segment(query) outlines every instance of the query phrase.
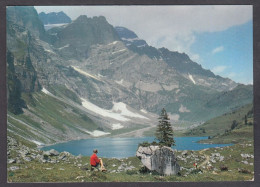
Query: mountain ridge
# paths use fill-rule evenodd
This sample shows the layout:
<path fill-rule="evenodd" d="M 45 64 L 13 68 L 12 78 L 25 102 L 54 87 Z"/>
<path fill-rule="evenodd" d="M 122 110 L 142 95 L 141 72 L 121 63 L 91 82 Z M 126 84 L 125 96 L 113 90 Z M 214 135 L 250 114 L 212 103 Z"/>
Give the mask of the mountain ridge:
<path fill-rule="evenodd" d="M 17 18 L 17 15 L 11 15 L 11 19 L 7 19 L 7 48 L 14 57 L 14 73 L 23 84 L 21 94 L 28 107 L 22 110 L 29 111 L 22 114 L 24 120 L 28 120 L 30 113 L 37 109 L 42 111 L 42 114 L 36 114 L 43 122 L 47 119 L 46 124 L 54 123 L 58 129 L 64 125 L 63 130 L 71 135 L 70 138 L 75 138 L 77 134 L 81 137 L 89 137 L 98 128 L 110 133 L 120 133 L 156 125 L 156 116 L 164 106 L 172 118 L 172 122 L 181 121 L 200 122 L 227 112 L 233 108 L 246 104 L 252 100 L 252 88 L 248 85 L 246 91 L 242 86 L 232 92 L 231 88 L 235 88 L 238 83 L 215 76 L 206 70 L 201 70 L 199 65 L 189 59 L 187 55 L 147 46 L 134 49 L 135 45 L 126 45 L 125 41 L 120 38 L 113 26 L 108 23 L 105 17 L 93 17 L 81 16 L 65 26 L 53 28 L 47 31 L 42 31 L 44 38 L 39 33 L 44 26 L 39 19 L 36 11 L 32 10 L 32 7 L 27 7 L 30 11 L 24 8 L 17 9 L 18 15 L 22 15 L 28 11 L 32 14 L 27 18 Z M 83 131 L 72 125 L 64 122 L 63 120 L 53 121 L 47 107 L 42 110 L 38 105 L 48 98 L 43 96 L 42 92 L 53 95 L 58 98 L 57 104 L 66 100 L 65 104 L 59 104 L 60 108 L 52 111 L 62 118 L 62 111 L 74 118 L 79 117 L 93 121 L 93 128 L 87 121 Z M 27 93 L 24 91 L 29 82 L 35 80 L 38 85 Z M 126 119 L 125 114 L 134 114 L 148 117 L 148 120 L 136 117 L 127 117 L 130 121 L 123 121 L 122 115 Z M 172 56 L 169 62 L 155 55 L 164 53 L 164 58 Z M 29 125 L 41 127 L 41 123 L 29 120 Z M 190 60 L 187 65 L 186 71 L 182 71 L 181 66 L 186 60 Z M 191 71 L 193 69 L 189 64 L 193 64 L 198 70 L 198 75 Z M 31 63 L 31 70 L 18 64 Z M 26 74 L 26 70 L 30 72 L 27 80 L 18 74 Z M 32 23 L 36 20 L 40 28 L 33 28 Z M 8 15 L 14 14 L 13 9 L 7 8 Z M 72 111 L 76 108 L 80 110 L 82 115 Z M 93 109 L 88 108 L 84 103 L 88 103 Z M 231 105 L 228 101 L 232 98 L 234 102 Z M 122 108 L 115 110 L 119 103 Z M 115 127 L 123 127 L 119 130 L 112 129 Z M 111 117 L 121 115 L 120 119 Z M 10 94 L 16 89 L 9 89 Z M 149 52 L 141 51 L 146 48 Z M 23 21 L 16 22 L 16 18 Z M 142 112 L 147 110 L 147 114 Z M 11 124 L 14 126 L 19 124 Z"/>
<path fill-rule="evenodd" d="M 63 11 L 59 11 L 61 12 L 52 12 L 45 14 L 47 13 L 43 12 L 39 13 L 39 18 L 42 22 L 44 25 L 49 24 L 54 24 L 67 23 L 71 23 L 71 21 L 72 21 L 70 17 L 66 15 Z"/>

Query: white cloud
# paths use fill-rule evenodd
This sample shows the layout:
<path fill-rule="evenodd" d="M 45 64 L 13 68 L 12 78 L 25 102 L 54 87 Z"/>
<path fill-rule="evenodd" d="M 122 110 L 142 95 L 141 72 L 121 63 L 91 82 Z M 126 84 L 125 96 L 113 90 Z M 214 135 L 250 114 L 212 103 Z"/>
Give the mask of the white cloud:
<path fill-rule="evenodd" d="M 195 40 L 195 33 L 223 31 L 233 26 L 240 25 L 245 23 L 252 19 L 252 5 L 223 5 L 179 6 L 164 6 L 159 6 L 59 6 L 39 6 L 35 7 L 38 12 L 44 11 L 47 12 L 54 12 L 63 11 L 74 20 L 80 15 L 86 15 L 90 17 L 103 15 L 107 18 L 108 22 L 114 26 L 124 26 L 135 32 L 141 38 L 146 40 L 148 44 L 157 47 L 165 47 L 174 51 L 184 52 L 191 56 L 195 56 L 197 55 L 190 52 L 190 48 Z"/>
<path fill-rule="evenodd" d="M 227 68 L 227 66 L 217 66 L 213 68 L 212 67 L 212 72 L 216 74 L 218 74 L 224 72 Z"/>
<path fill-rule="evenodd" d="M 212 54 L 214 54 L 220 52 L 224 50 L 224 47 L 222 46 L 220 46 L 212 50 Z"/>

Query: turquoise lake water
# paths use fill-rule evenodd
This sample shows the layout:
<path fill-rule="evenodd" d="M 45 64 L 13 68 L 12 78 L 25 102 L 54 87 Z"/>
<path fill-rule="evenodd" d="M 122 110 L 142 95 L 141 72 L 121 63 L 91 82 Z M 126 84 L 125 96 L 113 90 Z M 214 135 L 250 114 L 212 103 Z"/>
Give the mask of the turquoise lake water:
<path fill-rule="evenodd" d="M 141 143 L 145 141 L 152 142 L 154 141 L 154 137 L 141 137 L 139 138 L 99 138 L 87 139 L 71 141 L 41 148 L 41 150 L 47 150 L 54 149 L 60 152 L 67 151 L 74 155 L 78 155 L 80 154 L 86 156 L 91 156 L 93 149 L 98 149 L 99 153 L 98 154 L 99 157 L 113 158 L 123 158 L 136 156 L 135 155 L 139 143 Z M 201 144 L 196 142 L 207 138 L 209 137 L 176 137 L 174 138 L 176 146 L 171 147 L 174 149 L 181 150 L 199 150 L 207 148 L 229 146 L 233 144 Z"/>

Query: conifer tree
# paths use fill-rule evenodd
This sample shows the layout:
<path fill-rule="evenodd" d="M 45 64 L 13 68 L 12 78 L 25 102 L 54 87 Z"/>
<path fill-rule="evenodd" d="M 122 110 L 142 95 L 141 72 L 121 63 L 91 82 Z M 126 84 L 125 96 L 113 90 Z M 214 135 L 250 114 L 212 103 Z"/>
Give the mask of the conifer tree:
<path fill-rule="evenodd" d="M 245 115 L 245 125 L 247 125 L 247 115 Z"/>
<path fill-rule="evenodd" d="M 157 127 L 156 133 L 155 134 L 156 138 L 159 142 L 160 146 L 161 145 L 170 147 L 176 144 L 175 143 L 173 136 L 173 130 L 169 120 L 170 120 L 167 113 L 165 109 L 163 108 L 160 115 L 159 119 L 159 123 Z"/>

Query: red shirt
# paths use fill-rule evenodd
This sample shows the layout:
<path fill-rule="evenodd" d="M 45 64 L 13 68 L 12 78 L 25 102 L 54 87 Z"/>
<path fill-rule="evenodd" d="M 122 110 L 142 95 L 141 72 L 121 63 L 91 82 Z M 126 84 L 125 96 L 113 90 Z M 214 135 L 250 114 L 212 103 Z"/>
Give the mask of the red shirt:
<path fill-rule="evenodd" d="M 92 166 L 96 166 L 99 162 L 100 164 L 100 161 L 95 153 L 90 157 L 90 163 Z"/>

